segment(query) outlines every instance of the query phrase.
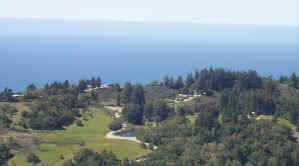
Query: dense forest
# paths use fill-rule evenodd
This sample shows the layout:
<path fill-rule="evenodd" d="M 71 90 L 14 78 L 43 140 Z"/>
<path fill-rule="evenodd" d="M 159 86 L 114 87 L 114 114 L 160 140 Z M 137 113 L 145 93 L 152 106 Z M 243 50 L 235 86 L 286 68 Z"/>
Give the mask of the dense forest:
<path fill-rule="evenodd" d="M 113 97 L 114 105 L 123 107 L 122 116 L 124 121 L 136 127 L 137 138 L 144 143 L 149 143 L 148 147 L 143 144 L 143 148 L 148 148 L 154 150 L 141 160 L 120 160 L 111 152 L 106 150 L 99 152 L 83 148 L 63 164 L 63 166 L 190 166 L 198 165 L 217 166 L 299 166 L 299 144 L 296 139 L 296 133 L 299 129 L 299 79 L 294 72 L 290 77 L 282 76 L 278 79 L 259 76 L 256 71 L 250 70 L 246 72 L 240 72 L 210 68 L 188 74 L 185 79 L 182 75 L 176 78 L 167 76 L 160 82 L 154 82 L 151 86 L 173 90 L 178 94 L 187 95 L 199 94 L 202 96 L 187 103 L 175 104 L 170 104 L 166 98 L 148 99 L 151 93 L 147 91 L 144 85 L 126 82 L 122 88 L 119 84 L 108 85 L 116 90 Z M 61 130 L 74 123 L 78 125 L 82 124 L 78 119 L 89 105 L 98 105 L 102 99 L 97 90 L 103 85 L 100 77 L 87 80 L 81 80 L 76 84 L 72 84 L 68 81 L 48 83 L 42 88 L 38 88 L 33 84 L 29 85 L 23 95 L 17 98 L 11 89 L 6 88 L 0 94 L 0 101 L 9 103 L 30 102 L 30 111 L 22 111 L 21 118 L 17 124 L 13 124 L 13 117 L 19 111 L 15 107 L 8 105 L 0 105 L 0 129 L 15 130 L 19 128 L 26 130 Z M 0 165 L 4 165 L 13 155 L 10 151 L 16 147 L 11 143 L 0 143 Z M 117 130 L 121 128 L 121 122 L 113 121 L 110 125 L 110 129 Z M 41 161 L 33 154 L 27 158 L 36 165 Z M 288 121 L 290 125 L 281 124 L 281 119 Z M 193 121 L 188 117 L 195 117 Z M 152 149 L 155 145 L 159 149 Z"/>

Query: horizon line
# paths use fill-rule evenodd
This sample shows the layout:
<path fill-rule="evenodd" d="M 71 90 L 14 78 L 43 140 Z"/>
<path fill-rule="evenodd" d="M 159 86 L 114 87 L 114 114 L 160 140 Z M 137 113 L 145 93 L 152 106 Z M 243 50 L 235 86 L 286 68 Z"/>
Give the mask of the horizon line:
<path fill-rule="evenodd" d="M 68 18 L 56 17 L 44 17 L 40 16 L 20 17 L 1 17 L 0 15 L 0 20 L 3 19 L 12 19 L 19 20 L 17 19 L 24 20 L 40 20 L 44 21 L 46 20 L 67 21 L 77 21 L 96 22 L 101 22 L 105 21 L 118 22 L 125 22 L 146 23 L 167 23 L 172 24 L 170 23 L 179 24 L 198 24 L 219 25 L 246 25 L 257 26 L 286 27 L 294 27 L 299 28 L 299 24 L 268 24 L 250 23 L 246 23 L 234 22 L 228 19 L 227 20 L 211 19 L 205 19 L 199 20 L 201 19 L 194 20 L 173 20 L 159 19 L 161 20 L 156 19 L 156 20 L 152 19 L 148 19 L 128 18 L 78 18 L 74 18 L 66 17 Z"/>

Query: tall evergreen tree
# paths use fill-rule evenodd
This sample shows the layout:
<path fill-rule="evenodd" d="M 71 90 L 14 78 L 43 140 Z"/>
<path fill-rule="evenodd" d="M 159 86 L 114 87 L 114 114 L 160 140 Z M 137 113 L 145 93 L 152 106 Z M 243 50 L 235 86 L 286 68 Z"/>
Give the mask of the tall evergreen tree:
<path fill-rule="evenodd" d="M 187 76 L 185 83 L 186 87 L 189 88 L 190 88 L 194 81 L 192 73 L 189 73 Z"/>
<path fill-rule="evenodd" d="M 121 92 L 121 88 L 119 84 L 117 82 L 115 85 L 115 88 L 117 92 Z"/>
<path fill-rule="evenodd" d="M 90 82 L 92 87 L 93 88 L 97 87 L 97 83 L 95 78 L 93 76 Z"/>
<path fill-rule="evenodd" d="M 251 89 L 261 89 L 262 87 L 262 80 L 258 75 L 256 71 L 249 70 L 248 73 L 248 81 L 247 79 L 249 86 L 248 88 Z"/>
<path fill-rule="evenodd" d="M 145 99 L 143 86 L 139 84 L 136 84 L 133 88 L 132 95 L 131 99 L 133 103 L 137 104 L 143 107 L 145 103 Z"/>
<path fill-rule="evenodd" d="M 146 105 L 145 103 L 144 110 L 144 116 L 147 120 L 152 121 L 153 117 L 153 108 L 154 110 L 153 105 L 152 103 L 147 103 Z"/>
<path fill-rule="evenodd" d="M 169 88 L 175 88 L 175 84 L 174 79 L 172 76 L 169 81 Z"/>
<path fill-rule="evenodd" d="M 67 89 L 70 87 L 70 84 L 68 80 L 65 80 L 63 84 L 63 86 L 66 90 Z"/>
<path fill-rule="evenodd" d="M 44 87 L 45 90 L 46 88 L 46 90 L 50 88 L 49 84 L 47 82 Z"/>
<path fill-rule="evenodd" d="M 121 101 L 125 104 L 126 104 L 130 102 L 131 102 L 131 98 L 133 89 L 131 84 L 130 82 L 126 82 L 124 87 L 121 93 Z"/>
<path fill-rule="evenodd" d="M 179 76 L 175 83 L 175 89 L 180 89 L 184 87 L 183 79 L 182 76 Z"/>
<path fill-rule="evenodd" d="M 78 84 L 80 92 L 84 92 L 84 91 L 87 87 L 87 82 L 83 80 L 80 80 L 79 82 L 79 86 Z"/>
<path fill-rule="evenodd" d="M 170 112 L 169 108 L 168 107 L 166 102 L 162 101 L 157 101 L 159 102 L 154 103 L 155 116 L 158 118 L 155 120 L 160 121 L 161 121 L 165 120 L 168 116 Z"/>
<path fill-rule="evenodd" d="M 294 88 L 297 88 L 297 84 L 298 82 L 297 77 L 295 73 L 292 73 L 291 77 L 290 78 L 290 86 Z"/>
<path fill-rule="evenodd" d="M 125 107 L 122 113 L 123 113 L 123 115 L 125 119 L 126 120 L 131 123 L 136 124 L 142 124 L 143 120 L 143 111 L 142 107 L 136 104 L 132 103 L 128 103 Z"/>
<path fill-rule="evenodd" d="M 119 106 L 120 106 L 121 98 L 119 92 L 116 97 L 116 105 Z"/>
<path fill-rule="evenodd" d="M 37 88 L 33 83 L 29 85 L 28 85 L 26 89 L 28 91 L 35 91 Z"/>
<path fill-rule="evenodd" d="M 199 78 L 200 74 L 198 70 L 196 68 L 195 75 L 195 79 Z"/>
<path fill-rule="evenodd" d="M 8 88 L 5 88 L 3 92 L 0 93 L 0 100 L 9 100 L 7 101 L 11 102 L 15 101 L 15 98 L 12 97 L 13 94 L 12 89 Z"/>
<path fill-rule="evenodd" d="M 98 77 L 96 81 L 96 85 L 97 87 L 101 87 L 102 83 L 102 81 L 100 77 Z"/>
<path fill-rule="evenodd" d="M 164 79 L 164 86 L 168 87 L 169 89 L 170 85 L 170 80 L 168 76 L 165 76 Z"/>

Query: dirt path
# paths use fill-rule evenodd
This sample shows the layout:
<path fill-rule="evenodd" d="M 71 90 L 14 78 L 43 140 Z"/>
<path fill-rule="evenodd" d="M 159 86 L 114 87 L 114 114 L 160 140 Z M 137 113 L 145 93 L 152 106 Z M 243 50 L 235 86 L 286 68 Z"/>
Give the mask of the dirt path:
<path fill-rule="evenodd" d="M 199 98 L 201 95 L 197 95 L 190 97 L 186 99 L 183 99 L 185 100 L 181 102 L 188 102 L 194 100 L 195 98 Z"/>
<path fill-rule="evenodd" d="M 135 137 L 130 137 L 118 136 L 114 134 L 124 131 L 128 126 L 125 122 L 124 124 L 123 122 L 122 127 L 120 130 L 108 132 L 105 137 L 109 139 L 117 139 L 133 141 L 139 143 L 143 143 Z M 115 107 L 109 106 L 105 106 L 106 109 L 109 109 L 117 112 L 114 113 L 114 117 L 116 118 L 120 118 L 121 116 L 121 115 L 123 108 L 121 107 Z M 157 149 L 158 148 L 157 146 L 153 146 L 153 149 Z M 149 146 L 149 143 L 144 143 L 148 146 Z"/>

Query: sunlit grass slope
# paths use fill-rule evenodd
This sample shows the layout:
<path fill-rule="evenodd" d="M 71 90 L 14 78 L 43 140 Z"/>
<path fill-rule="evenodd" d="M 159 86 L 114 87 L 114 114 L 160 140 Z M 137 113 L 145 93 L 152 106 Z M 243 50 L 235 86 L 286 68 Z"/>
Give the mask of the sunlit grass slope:
<path fill-rule="evenodd" d="M 40 136 L 41 144 L 39 149 L 36 153 L 42 161 L 39 165 L 44 164 L 48 166 L 61 166 L 66 159 L 70 159 L 72 157 L 72 153 L 77 151 L 81 148 L 87 148 L 92 149 L 96 151 L 108 150 L 112 150 L 116 154 L 118 158 L 123 159 L 125 158 L 134 159 L 139 156 L 144 155 L 150 152 L 149 150 L 145 150 L 141 148 L 139 144 L 134 142 L 124 140 L 120 140 L 106 139 L 105 135 L 109 130 L 108 125 L 112 120 L 110 116 L 102 109 L 96 108 L 92 108 L 93 116 L 87 121 L 82 120 L 84 125 L 83 127 L 79 127 L 75 125 L 66 128 L 66 130 L 56 131 L 52 131 L 48 134 L 41 134 Z M 26 162 L 26 155 L 21 154 L 14 157 L 9 163 L 10 166 L 12 166 L 15 164 L 18 166 L 24 166 L 31 165 Z M 59 157 L 63 155 L 65 159 L 64 160 Z M 82 146 L 82 142 L 84 142 L 85 146 Z"/>

